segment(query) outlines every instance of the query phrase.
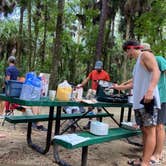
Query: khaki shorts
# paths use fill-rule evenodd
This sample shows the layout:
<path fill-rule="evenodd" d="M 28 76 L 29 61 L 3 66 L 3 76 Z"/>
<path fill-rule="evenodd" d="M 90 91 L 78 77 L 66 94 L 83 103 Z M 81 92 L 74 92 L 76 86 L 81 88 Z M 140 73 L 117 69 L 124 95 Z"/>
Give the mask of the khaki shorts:
<path fill-rule="evenodd" d="M 146 127 L 151 126 L 155 126 L 157 125 L 158 117 L 158 112 L 159 110 L 155 108 L 154 109 L 153 115 L 150 115 L 152 114 L 146 112 L 144 108 L 140 108 L 142 109 L 133 110 L 135 111 L 135 118 L 137 125 L 139 125 L 141 127 L 145 126 Z"/>

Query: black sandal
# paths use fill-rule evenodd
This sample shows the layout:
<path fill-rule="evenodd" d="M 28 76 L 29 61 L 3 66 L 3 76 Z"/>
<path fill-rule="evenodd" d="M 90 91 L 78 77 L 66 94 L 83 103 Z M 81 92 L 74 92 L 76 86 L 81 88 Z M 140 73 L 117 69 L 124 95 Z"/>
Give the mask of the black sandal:
<path fill-rule="evenodd" d="M 136 159 L 128 161 L 128 164 L 132 166 L 141 166 L 142 159 L 140 158 L 138 159 Z"/>

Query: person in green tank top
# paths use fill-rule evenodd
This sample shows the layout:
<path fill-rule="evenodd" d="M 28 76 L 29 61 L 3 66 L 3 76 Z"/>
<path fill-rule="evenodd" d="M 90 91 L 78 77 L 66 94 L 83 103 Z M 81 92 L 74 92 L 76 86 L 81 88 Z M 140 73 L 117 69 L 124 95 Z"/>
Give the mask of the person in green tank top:
<path fill-rule="evenodd" d="M 159 111 L 158 118 L 158 124 L 156 130 L 156 146 L 153 154 L 151 158 L 151 162 L 152 164 L 159 163 L 162 158 L 162 153 L 164 144 L 165 136 L 165 126 L 163 125 L 166 125 L 166 59 L 164 57 L 160 56 L 156 55 L 158 56 L 155 56 L 156 60 L 157 60 L 158 66 L 160 70 L 161 74 L 160 73 L 160 78 L 158 83 L 159 95 L 160 93 L 161 110 Z M 144 47 L 142 51 L 148 51 L 152 52 L 150 46 L 151 45 L 147 43 L 143 43 L 142 46 Z"/>

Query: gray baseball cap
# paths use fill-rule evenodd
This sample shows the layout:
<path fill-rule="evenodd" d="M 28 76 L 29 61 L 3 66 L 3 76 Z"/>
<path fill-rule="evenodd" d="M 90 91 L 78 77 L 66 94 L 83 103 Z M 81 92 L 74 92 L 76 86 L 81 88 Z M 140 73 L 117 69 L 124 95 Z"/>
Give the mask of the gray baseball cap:
<path fill-rule="evenodd" d="M 8 62 L 15 62 L 16 61 L 16 57 L 15 56 L 11 56 L 8 58 Z"/>
<path fill-rule="evenodd" d="M 95 66 L 94 68 L 97 69 L 102 69 L 103 67 L 103 62 L 101 61 L 96 61 Z"/>

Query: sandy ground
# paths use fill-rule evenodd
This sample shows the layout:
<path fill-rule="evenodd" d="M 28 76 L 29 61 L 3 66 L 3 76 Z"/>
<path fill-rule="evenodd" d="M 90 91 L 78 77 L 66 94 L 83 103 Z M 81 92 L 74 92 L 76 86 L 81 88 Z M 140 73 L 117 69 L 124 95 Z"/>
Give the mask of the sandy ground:
<path fill-rule="evenodd" d="M 26 134 L 27 124 L 17 124 L 15 130 L 13 124 L 6 122 L 4 126 L 0 125 L 0 133 L 6 134 L 6 138 L 0 138 L 0 165 L 21 166 L 58 166 L 54 161 L 53 154 L 53 149 L 51 145 L 50 151 L 47 154 L 43 155 L 33 150 L 27 145 L 26 138 Z M 98 145 L 94 145 L 89 147 L 88 160 L 88 166 L 128 166 L 127 162 L 129 159 L 138 158 L 141 154 L 142 149 L 140 147 L 129 144 L 125 139 L 105 143 Z M 61 147 L 59 149 L 61 158 L 69 163 L 74 166 L 80 166 L 81 156 L 81 149 L 71 150 L 67 150 Z M 45 132 L 37 131 L 33 131 L 33 141 L 39 144 L 43 144 L 44 146 L 45 140 Z M 115 118 L 119 119 L 119 115 L 120 111 L 114 108 L 108 111 L 115 114 Z M 115 125 L 110 118 L 105 118 L 103 122 L 109 123 L 109 126 L 112 127 Z M 135 137 L 131 139 L 141 143 L 141 137 Z M 48 111 L 47 107 L 41 109 L 41 113 L 44 113 Z M 87 122 L 83 120 L 78 123 L 82 126 Z M 166 156 L 166 145 L 165 143 L 163 156 Z M 163 160 L 161 165 L 163 166 L 166 165 L 166 160 Z M 15 111 L 15 114 L 20 114 L 19 112 Z M 47 127 L 47 123 L 43 123 L 43 124 Z M 0 123 L 3 121 L 0 119 Z"/>

